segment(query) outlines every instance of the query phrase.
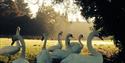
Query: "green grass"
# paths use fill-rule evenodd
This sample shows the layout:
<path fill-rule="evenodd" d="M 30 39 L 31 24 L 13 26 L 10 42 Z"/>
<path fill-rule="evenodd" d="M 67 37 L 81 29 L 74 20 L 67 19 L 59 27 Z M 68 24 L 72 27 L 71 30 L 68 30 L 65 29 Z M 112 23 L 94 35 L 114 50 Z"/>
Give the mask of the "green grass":
<path fill-rule="evenodd" d="M 111 40 L 103 40 L 105 41 L 98 40 L 94 40 L 93 43 L 93 45 L 95 49 L 108 57 L 110 57 L 114 54 L 117 53 L 118 49 L 118 47 L 117 49 Z M 31 63 L 33 62 L 37 54 L 41 51 L 41 46 L 42 48 L 43 42 L 40 40 L 32 40 L 34 39 L 30 40 L 32 39 L 28 40 L 30 39 L 25 39 L 26 47 L 26 57 L 30 62 Z M 1 48 L 5 46 L 9 46 L 11 43 L 11 39 L 9 38 L 0 38 L 0 48 Z M 82 50 L 81 54 L 86 55 L 88 54 L 88 50 L 86 46 L 86 40 L 83 41 L 84 47 Z M 47 45 L 47 47 L 49 47 L 57 44 L 57 40 L 48 40 Z M 7 62 L 8 58 L 4 56 L 1 56 L 0 54 L 0 61 L 2 61 Z M 12 57 L 11 61 L 19 57 L 20 56 L 20 52 L 16 54 L 12 56 Z M 78 42 L 76 40 L 72 40 L 71 42 Z M 64 46 L 64 42 L 63 40 L 63 44 Z"/>

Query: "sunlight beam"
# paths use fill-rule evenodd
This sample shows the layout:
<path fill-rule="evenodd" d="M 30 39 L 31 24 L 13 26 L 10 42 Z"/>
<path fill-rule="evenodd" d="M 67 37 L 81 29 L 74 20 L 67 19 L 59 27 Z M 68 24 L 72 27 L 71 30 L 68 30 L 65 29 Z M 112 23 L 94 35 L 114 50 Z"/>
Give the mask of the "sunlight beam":
<path fill-rule="evenodd" d="M 61 15 L 67 16 L 68 20 L 68 21 L 73 22 L 79 21 L 80 22 L 85 22 L 85 18 L 81 15 L 81 10 L 80 12 L 81 7 L 75 4 L 74 5 L 74 0 L 63 0 L 63 2 L 59 3 L 53 4 L 54 0 L 25 0 L 26 3 L 28 3 L 28 7 L 30 8 L 31 12 L 31 14 L 33 14 L 32 18 L 33 16 L 35 18 L 36 17 L 36 13 L 38 12 L 39 7 L 46 6 L 51 6 L 54 10 L 56 12 L 60 14 Z"/>

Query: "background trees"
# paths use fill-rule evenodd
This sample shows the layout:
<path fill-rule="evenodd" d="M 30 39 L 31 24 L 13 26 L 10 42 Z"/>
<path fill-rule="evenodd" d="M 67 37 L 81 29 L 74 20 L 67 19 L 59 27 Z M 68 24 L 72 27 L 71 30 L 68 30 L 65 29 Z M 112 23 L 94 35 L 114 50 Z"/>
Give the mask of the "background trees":
<path fill-rule="evenodd" d="M 30 11 L 28 7 L 27 8 L 27 3 L 24 2 L 24 0 L 17 0 L 13 1 L 10 0 L 2 2 L 0 4 L 0 21 L 1 19 L 0 26 L 0 35 L 11 35 L 15 34 L 16 27 L 19 26 L 22 28 L 21 34 L 27 36 L 25 35 L 37 36 L 41 35 L 41 33 L 47 32 L 54 35 L 58 32 L 61 31 L 60 27 L 67 26 L 68 24 L 67 18 L 65 16 L 61 16 L 60 14 L 55 12 L 53 8 L 48 6 L 49 7 L 45 6 L 41 6 L 39 9 L 35 18 L 29 18 L 33 15 L 30 14 Z M 61 24 L 65 24 L 63 25 Z"/>

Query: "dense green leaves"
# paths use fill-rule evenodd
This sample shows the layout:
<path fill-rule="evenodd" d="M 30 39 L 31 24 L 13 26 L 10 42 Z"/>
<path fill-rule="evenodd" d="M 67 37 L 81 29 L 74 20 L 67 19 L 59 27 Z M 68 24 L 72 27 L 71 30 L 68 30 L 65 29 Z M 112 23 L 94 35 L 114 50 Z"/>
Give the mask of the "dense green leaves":
<path fill-rule="evenodd" d="M 77 0 L 83 8 L 83 10 L 81 10 L 83 16 L 87 17 L 85 18 L 91 17 L 95 17 L 94 26 L 95 29 L 97 30 L 101 28 L 101 32 L 102 34 L 100 35 L 105 36 L 112 36 L 114 37 L 114 41 L 117 47 L 119 47 L 121 50 L 118 55 L 116 53 L 117 57 L 118 63 L 122 63 L 125 59 L 125 53 L 124 55 L 125 47 L 125 41 L 124 36 L 125 38 L 125 33 L 124 33 L 125 31 L 123 30 L 124 28 L 122 27 L 125 27 L 124 22 L 125 12 L 124 8 L 125 10 L 124 4 L 125 2 L 122 0 L 120 1 L 116 0 L 118 1 L 114 0 Z M 112 62 L 115 63 L 117 62 Z"/>

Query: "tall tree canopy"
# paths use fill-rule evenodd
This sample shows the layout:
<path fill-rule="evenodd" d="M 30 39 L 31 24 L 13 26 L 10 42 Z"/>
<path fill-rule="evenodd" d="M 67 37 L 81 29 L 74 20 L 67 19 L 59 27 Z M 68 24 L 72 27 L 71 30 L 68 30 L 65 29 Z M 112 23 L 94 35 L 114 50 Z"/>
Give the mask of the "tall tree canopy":
<path fill-rule="evenodd" d="M 36 28 L 40 28 L 36 26 L 32 26 L 35 25 L 37 25 L 37 23 L 35 23 L 33 19 L 30 19 L 29 15 L 27 15 L 29 11 L 28 10 L 26 7 L 27 6 L 23 4 L 25 4 L 22 0 L 20 1 L 19 0 L 15 2 L 11 0 L 4 0 L 4 2 L 0 2 L 0 27 L 1 31 L 0 29 L 0 35 L 11 35 L 15 34 L 14 30 L 15 31 L 17 26 L 19 26 L 24 30 L 20 32 L 22 33 L 20 34 L 27 35 L 35 35 L 35 32 L 39 30 Z M 19 5 L 16 4 L 20 2 L 20 6 L 23 5 L 20 9 Z M 24 13 L 25 12 L 27 13 Z"/>
<path fill-rule="evenodd" d="M 15 0 L 15 4 L 17 5 L 18 10 L 19 10 L 21 15 L 24 15 L 31 16 L 29 8 L 27 6 L 29 5 L 23 1 L 25 0 Z"/>
<path fill-rule="evenodd" d="M 95 17 L 94 26 L 93 26 L 95 30 L 102 29 L 100 30 L 101 34 L 99 35 L 107 37 L 108 36 L 113 36 L 114 38 L 114 42 L 117 47 L 119 47 L 120 51 L 119 49 L 119 53 L 114 56 L 115 57 L 115 61 L 114 59 L 113 63 L 125 63 L 124 61 L 125 59 L 125 35 L 124 31 L 125 33 L 124 29 L 125 25 L 124 22 L 125 18 L 124 20 L 125 14 L 125 8 L 124 4 L 125 2 L 122 0 L 120 1 L 116 0 L 118 1 L 114 0 L 76 0 L 76 2 L 75 3 L 81 6 L 82 6 L 83 9 L 81 11 L 83 16 L 85 16 L 87 18 L 91 17 Z"/>
<path fill-rule="evenodd" d="M 50 6 L 43 6 L 42 9 L 40 8 L 35 19 L 35 21 L 37 24 L 42 25 L 42 27 L 40 26 L 38 27 L 42 28 L 40 29 L 44 31 L 42 32 L 46 32 L 51 33 L 49 34 L 53 36 L 53 38 L 57 38 L 56 37 L 57 32 L 59 32 L 63 30 L 64 29 L 59 29 L 64 27 L 65 26 L 63 25 L 68 26 L 69 23 L 68 20 L 65 16 L 61 16 L 59 13 L 55 12 L 53 8 Z"/>
<path fill-rule="evenodd" d="M 19 26 L 22 28 L 21 34 L 24 35 L 33 35 L 31 36 L 37 35 L 37 36 L 44 32 L 47 32 L 54 35 L 62 29 L 59 27 L 63 27 L 68 25 L 68 22 L 66 17 L 62 15 L 62 16 L 58 13 L 54 11 L 54 9 L 50 6 L 42 6 L 40 7 L 38 12 L 37 13 L 36 17 L 32 19 L 31 18 L 30 19 L 31 15 L 29 15 L 30 11 L 27 7 L 27 4 L 23 1 L 25 0 L 17 0 L 13 1 L 10 0 L 2 2 L 0 4 L 0 21 L 1 19 L 0 26 L 1 30 L 0 31 L 0 35 L 11 35 L 15 34 L 16 27 Z M 63 23 L 64 25 L 62 25 Z"/>

